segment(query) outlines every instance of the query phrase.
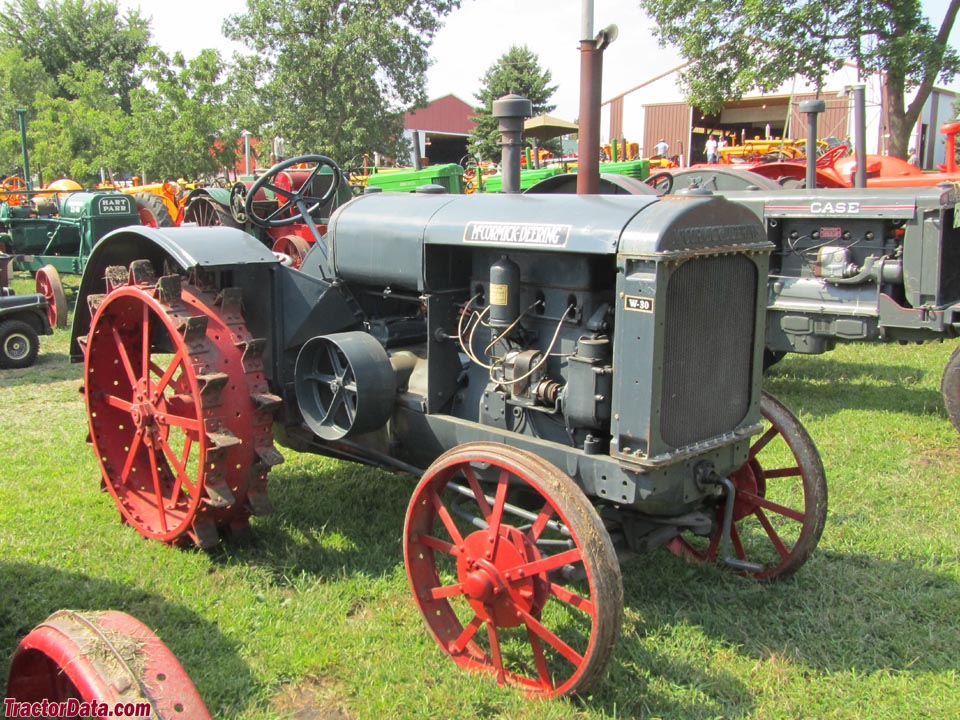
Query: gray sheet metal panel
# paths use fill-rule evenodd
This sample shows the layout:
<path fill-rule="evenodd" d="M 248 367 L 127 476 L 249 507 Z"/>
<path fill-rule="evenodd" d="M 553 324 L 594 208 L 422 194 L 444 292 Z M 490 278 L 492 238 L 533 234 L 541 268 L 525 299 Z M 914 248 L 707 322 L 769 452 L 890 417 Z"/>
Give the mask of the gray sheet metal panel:
<path fill-rule="evenodd" d="M 716 251 L 728 252 L 753 247 L 769 251 L 764 231 L 756 214 L 740 204 L 727 201 L 720 196 L 708 195 L 668 195 L 633 220 L 624 231 L 620 249 L 622 255 L 634 257 L 659 257 L 673 255 L 686 256 Z"/>
<path fill-rule="evenodd" d="M 594 254 L 612 254 L 616 252 L 622 231 L 636 214 L 657 203 L 655 196 L 617 195 L 583 196 L 575 195 L 510 195 L 488 194 L 464 196 L 440 210 L 431 221 L 424 237 L 426 244 L 455 245 Z"/>
<path fill-rule="evenodd" d="M 332 252 L 335 271 L 338 277 L 348 281 L 410 289 L 422 290 L 424 229 L 437 211 L 462 196 L 407 193 L 379 193 L 359 197 L 339 209 L 331 218 L 327 238 Z"/>

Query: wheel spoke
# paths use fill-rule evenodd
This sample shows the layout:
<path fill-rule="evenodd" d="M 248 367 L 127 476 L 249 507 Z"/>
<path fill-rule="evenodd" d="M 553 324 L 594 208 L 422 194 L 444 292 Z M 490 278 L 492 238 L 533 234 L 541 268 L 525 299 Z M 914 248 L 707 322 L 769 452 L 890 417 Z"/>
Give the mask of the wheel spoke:
<path fill-rule="evenodd" d="M 771 440 L 779 434 L 779 430 L 776 426 L 772 426 L 766 430 L 751 447 L 749 454 L 750 459 L 754 458 L 768 445 Z"/>
<path fill-rule="evenodd" d="M 187 477 L 186 468 L 185 470 L 186 461 L 181 462 L 172 449 L 166 439 L 161 439 L 161 445 L 168 460 L 176 471 L 176 480 L 174 489 L 171 495 L 171 502 L 175 504 L 175 500 L 180 491 L 182 485 L 186 486 L 188 494 L 194 496 L 194 485 Z"/>
<path fill-rule="evenodd" d="M 129 451 L 120 475 L 121 484 L 126 484 L 142 440 L 142 431 L 139 427 L 134 435 Z"/>
<path fill-rule="evenodd" d="M 463 586 L 460 582 L 452 585 L 436 587 L 430 590 L 430 597 L 435 600 L 452 597 L 463 594 L 464 592 Z"/>
<path fill-rule="evenodd" d="M 801 523 L 805 521 L 806 517 L 806 513 L 785 506 L 744 490 L 738 492 L 739 496 L 749 500 L 753 504 L 794 520 Z"/>
<path fill-rule="evenodd" d="M 509 472 L 505 469 L 500 472 L 494 503 L 489 520 L 489 529 L 492 537 L 498 538 L 500 529 L 508 485 Z"/>
<path fill-rule="evenodd" d="M 505 671 L 500 648 L 499 640 L 496 629 L 495 624 L 488 620 L 486 623 L 493 665 L 496 671 L 497 679 L 502 684 L 505 680 Z"/>
<path fill-rule="evenodd" d="M 489 523 L 490 515 L 492 511 L 490 506 L 486 499 L 478 480 L 472 468 L 468 465 L 463 467 L 463 473 L 473 493 L 478 506 L 485 520 Z"/>
<path fill-rule="evenodd" d="M 576 547 L 569 550 L 509 569 L 511 578 L 519 578 L 521 573 L 524 578 L 557 569 L 566 565 L 582 561 L 582 554 L 580 549 Z"/>
<path fill-rule="evenodd" d="M 149 371 L 150 365 L 150 345 L 149 341 L 150 317 L 150 307 L 144 302 L 143 309 L 143 317 L 141 329 L 142 351 L 142 374 L 145 384 L 144 392 L 149 396 L 151 387 Z"/>
<path fill-rule="evenodd" d="M 555 511 L 551 503 L 547 501 L 534 522 L 528 533 L 528 535 L 533 542 L 537 541 L 549 522 Z"/>
<path fill-rule="evenodd" d="M 124 399 L 111 395 L 105 395 L 104 399 L 108 405 L 127 412 L 131 412 L 133 407 L 132 403 Z"/>
<path fill-rule="evenodd" d="M 746 555 L 736 524 L 733 524 L 730 529 L 731 539 L 737 557 L 741 560 L 747 560 Z"/>
<path fill-rule="evenodd" d="M 802 475 L 802 469 L 798 466 L 791 467 L 787 467 L 770 470 L 764 470 L 763 475 L 765 479 L 773 479 L 780 478 L 797 477 Z"/>
<path fill-rule="evenodd" d="M 756 508 L 755 514 L 768 536 L 771 542 L 783 560 L 789 559 L 790 552 L 786 547 L 780 537 L 761 508 Z"/>
<path fill-rule="evenodd" d="M 178 427 L 184 430 L 199 433 L 201 429 L 200 422 L 197 418 L 189 418 L 168 413 L 157 413 L 156 418 L 159 423 L 168 425 Z"/>
<path fill-rule="evenodd" d="M 595 614 L 595 606 L 593 602 L 555 583 L 550 583 L 549 588 L 553 595 L 562 601 L 570 605 L 591 615 Z"/>
<path fill-rule="evenodd" d="M 540 640 L 528 625 L 527 631 L 533 654 L 535 664 L 541 685 L 551 690 L 555 688 L 547 666 L 546 660 Z"/>
<path fill-rule="evenodd" d="M 560 653 L 565 658 L 574 665 L 578 667 L 583 663 L 583 657 L 550 630 L 543 625 L 534 617 L 521 608 L 518 608 L 518 611 L 530 630 Z"/>
<path fill-rule="evenodd" d="M 437 550 L 449 555 L 456 556 L 459 554 L 454 545 L 430 535 L 422 534 L 417 537 L 416 541 L 434 550 Z"/>
<path fill-rule="evenodd" d="M 150 463 L 153 482 L 157 503 L 157 510 L 162 532 L 166 533 L 168 530 L 166 519 L 165 506 L 164 499 L 161 491 L 157 458 L 154 448 L 148 446 L 148 450 L 150 455 Z"/>
<path fill-rule="evenodd" d="M 165 371 L 160 372 L 160 367 L 151 362 L 151 366 L 160 378 L 157 382 L 154 388 L 154 397 L 158 399 L 165 391 L 177 369 L 180 367 L 183 358 L 182 353 L 182 349 L 178 348 Z"/>
<path fill-rule="evenodd" d="M 450 651 L 455 654 L 462 653 L 468 644 L 474 636 L 479 628 L 483 624 L 483 620 L 478 615 L 474 615 L 473 619 L 464 629 L 455 641 L 450 645 Z"/>
<path fill-rule="evenodd" d="M 463 545 L 463 539 L 448 510 L 437 493 L 435 489 L 431 488 L 429 492 L 429 496 L 435 510 L 441 519 L 454 544 L 458 546 Z"/>
<path fill-rule="evenodd" d="M 112 335 L 120 357 L 121 362 L 126 372 L 131 387 L 135 387 L 138 379 L 133 368 L 129 355 L 121 337 L 116 327 L 111 327 Z"/>

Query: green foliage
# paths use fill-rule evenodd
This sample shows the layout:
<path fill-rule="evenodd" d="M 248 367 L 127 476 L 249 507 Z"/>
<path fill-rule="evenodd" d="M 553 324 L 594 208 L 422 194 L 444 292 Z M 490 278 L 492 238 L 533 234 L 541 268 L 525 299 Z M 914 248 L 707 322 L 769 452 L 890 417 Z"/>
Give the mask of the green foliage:
<path fill-rule="evenodd" d="M 26 59 L 36 59 L 41 62 L 47 77 L 57 79 L 68 73 L 77 62 L 102 73 L 106 89 L 118 98 L 122 109 L 127 112 L 130 107 L 129 96 L 133 88 L 139 86 L 138 58 L 148 45 L 150 34 L 149 21 L 132 9 L 121 15 L 116 0 L 8 0 L 0 17 L 0 49 L 17 48 Z M 59 81 L 57 97 L 76 99 L 70 88 Z"/>
<path fill-rule="evenodd" d="M 228 38 L 244 42 L 255 54 L 241 60 L 246 73 L 260 81 L 248 84 L 252 94 L 244 100 L 261 108 L 260 124 L 246 128 L 263 137 L 281 135 L 287 140 L 287 154 L 321 152 L 343 162 L 359 153 L 377 151 L 392 157 L 402 152 L 402 120 L 404 112 L 412 106 L 425 104 L 425 74 L 430 61 L 427 52 L 444 16 L 459 5 L 459 0 L 248 0 L 246 13 L 229 17 L 223 26 Z"/>
<path fill-rule="evenodd" d="M 657 24 L 661 45 L 674 45 L 691 64 L 681 74 L 690 102 L 708 110 L 717 111 L 725 100 L 739 98 L 749 91 L 772 91 L 797 74 L 804 77 L 820 88 L 826 76 L 851 60 L 867 72 L 884 72 L 890 112 L 891 154 L 906 158 L 908 136 L 935 81 L 949 82 L 960 69 L 960 53 L 946 42 L 960 6 L 960 0 L 951 0 L 939 29 L 923 13 L 920 0 L 893 0 L 883 3 L 864 3 L 859 0 L 712 0 L 703 3 L 690 0 L 640 0 L 641 7 Z M 915 99 L 907 106 L 906 93 L 916 90 Z"/>
<path fill-rule="evenodd" d="M 103 72 L 88 69 L 81 63 L 76 63 L 57 80 L 71 98 L 38 95 L 35 102 L 36 114 L 30 124 L 30 134 L 33 138 L 31 167 L 43 171 L 44 180 L 51 180 L 57 177 L 69 177 L 86 186 L 91 186 L 100 181 L 100 169 L 112 167 L 122 155 L 124 144 L 126 117 L 121 109 L 119 100 L 107 89 Z"/>
<path fill-rule="evenodd" d="M 225 166 L 232 166 L 236 159 L 238 130 L 232 124 L 227 103 L 228 86 L 225 80 L 226 70 L 218 51 L 205 49 L 194 59 L 187 62 L 179 52 L 171 58 L 157 48 L 146 68 L 148 84 L 134 91 L 132 98 L 132 114 L 129 119 L 131 143 L 129 150 L 130 165 L 139 172 L 145 172 L 148 179 L 214 177 Z"/>
<path fill-rule="evenodd" d="M 35 58 L 26 60 L 19 50 L 11 48 L 0 52 L 0 176 L 12 175 L 13 168 L 17 168 L 17 174 L 21 173 L 22 157 L 21 138 L 16 110 L 22 108 L 33 108 L 37 97 L 53 95 L 56 90 L 56 81 L 47 76 L 39 60 Z"/>
<path fill-rule="evenodd" d="M 488 68 L 482 79 L 482 86 L 476 97 L 479 102 L 474 118 L 476 125 L 470 136 L 471 153 L 479 156 L 484 160 L 497 161 L 500 157 L 498 122 L 492 115 L 492 103 L 504 95 L 513 93 L 529 99 L 533 106 L 533 114 L 537 115 L 550 112 L 556 107 L 548 103 L 558 86 L 550 84 L 552 78 L 549 70 L 541 69 L 538 55 L 525 46 L 513 46 Z"/>

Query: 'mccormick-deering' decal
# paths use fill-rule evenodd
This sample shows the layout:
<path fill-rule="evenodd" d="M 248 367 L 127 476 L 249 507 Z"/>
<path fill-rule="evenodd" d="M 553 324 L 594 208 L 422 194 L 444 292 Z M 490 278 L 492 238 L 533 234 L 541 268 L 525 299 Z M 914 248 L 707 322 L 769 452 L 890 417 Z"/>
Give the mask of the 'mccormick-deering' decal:
<path fill-rule="evenodd" d="M 464 242 L 519 245 L 542 247 L 565 247 L 569 238 L 571 226 L 566 224 L 527 223 L 473 221 L 466 224 L 463 238 Z"/>

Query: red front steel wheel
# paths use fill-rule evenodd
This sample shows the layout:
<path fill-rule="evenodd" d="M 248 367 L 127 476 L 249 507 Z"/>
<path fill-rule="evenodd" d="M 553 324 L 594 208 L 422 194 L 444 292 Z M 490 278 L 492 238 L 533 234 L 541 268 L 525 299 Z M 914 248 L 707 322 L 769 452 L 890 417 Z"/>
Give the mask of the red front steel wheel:
<path fill-rule="evenodd" d="M 767 393 L 762 393 L 760 409 L 764 422 L 764 431 L 754 442 L 750 450 L 748 461 L 731 476 L 736 490 L 731 537 L 733 549 L 738 559 L 762 565 L 762 569 L 748 573 L 759 579 L 783 578 L 790 575 L 803 565 L 817 546 L 824 527 L 827 511 L 827 492 L 825 472 L 816 447 L 802 424 L 783 404 Z M 675 537 L 667 547 L 674 553 L 695 561 L 714 562 L 719 559 L 723 510 L 722 501 L 715 510 L 714 532 L 707 539 L 687 535 Z"/>
<path fill-rule="evenodd" d="M 104 486 L 113 496 L 125 520 L 145 536 L 172 544 L 190 539 L 203 548 L 217 544 L 219 527 L 245 531 L 249 515 L 269 512 L 265 480 L 270 467 L 283 460 L 273 446 L 271 412 L 280 399 L 268 393 L 261 356 L 264 342 L 253 339 L 242 321 L 239 290 L 228 289 L 214 295 L 171 275 L 156 281 L 148 261 L 136 261 L 129 268 L 108 268 L 108 294 L 91 298 L 94 309 L 89 335 L 81 341 L 85 356 L 85 393 L 91 442 L 99 460 Z"/>
<path fill-rule="evenodd" d="M 47 316 L 51 327 L 58 328 L 66 327 L 67 323 L 68 310 L 66 296 L 58 271 L 53 265 L 47 264 L 37 271 L 35 279 L 35 288 L 37 293 L 43 295 L 47 301 Z"/>
<path fill-rule="evenodd" d="M 118 704 L 128 707 L 149 704 L 149 717 L 159 720 L 186 718 L 193 720 L 210 720 L 210 715 L 186 672 L 166 645 L 149 629 L 133 617 L 121 612 L 82 613 L 59 611 L 50 616 L 20 642 L 11 662 L 6 695 L 20 703 L 39 703 L 45 700 L 55 703 L 75 701 L 105 705 L 112 714 Z"/>
<path fill-rule="evenodd" d="M 602 675 L 618 638 L 623 610 L 623 591 L 620 570 L 611 541 L 596 511 L 576 484 L 558 468 L 531 454 L 495 443 L 477 442 L 458 446 L 443 455 L 426 470 L 410 502 L 404 530 L 404 554 L 410 586 L 431 634 L 443 650 L 463 669 L 487 671 L 501 684 L 516 685 L 533 695 L 554 696 L 584 691 Z"/>

